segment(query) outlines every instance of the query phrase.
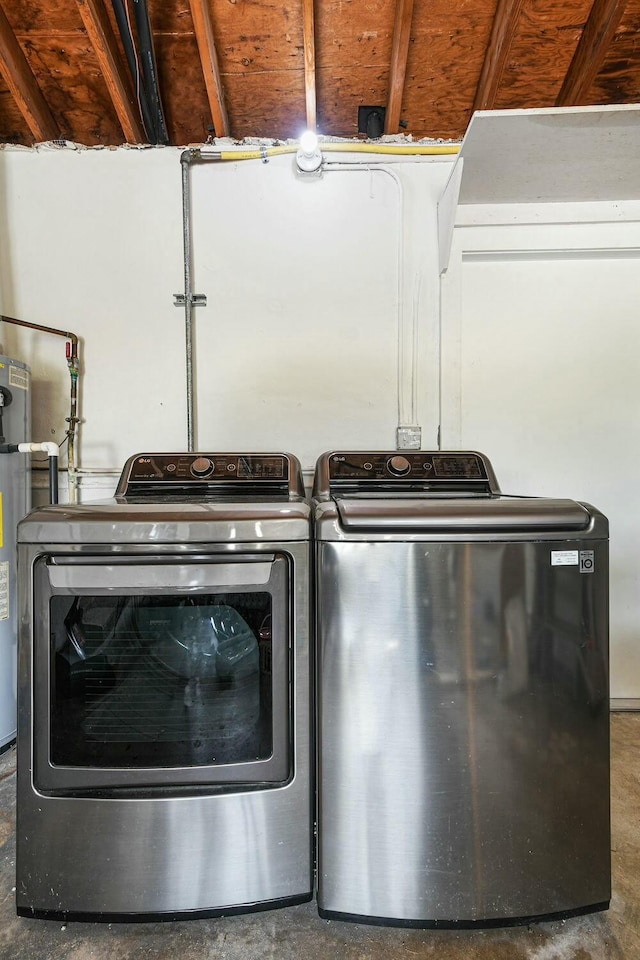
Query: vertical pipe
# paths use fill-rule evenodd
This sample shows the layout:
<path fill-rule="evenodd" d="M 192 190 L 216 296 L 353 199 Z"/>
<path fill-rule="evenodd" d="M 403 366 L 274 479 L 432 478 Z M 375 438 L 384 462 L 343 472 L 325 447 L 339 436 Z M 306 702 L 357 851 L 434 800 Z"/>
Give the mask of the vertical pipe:
<path fill-rule="evenodd" d="M 187 445 L 188 452 L 194 452 L 194 407 L 193 384 L 193 314 L 191 270 L 191 239 L 189 166 L 193 158 L 193 151 L 186 150 L 181 154 L 182 174 L 183 242 L 184 246 L 184 296 L 185 318 L 186 364 L 187 416 Z"/>
<path fill-rule="evenodd" d="M 69 368 L 71 382 L 70 391 L 70 415 L 67 419 L 69 426 L 66 433 L 67 441 L 68 495 L 69 503 L 77 503 L 78 497 L 78 480 L 75 459 L 75 444 L 76 428 L 79 421 L 77 414 L 77 389 L 79 369 L 78 362 L 77 345 L 72 343 L 70 354 L 67 360 Z"/>
<path fill-rule="evenodd" d="M 58 504 L 58 456 L 49 456 L 49 500 L 51 504 Z"/>
<path fill-rule="evenodd" d="M 0 451 L 8 453 L 16 451 L 20 453 L 30 453 L 42 451 L 46 452 L 49 458 L 49 494 L 51 504 L 58 504 L 58 478 L 59 446 L 53 442 L 50 441 L 46 442 L 22 442 L 12 445 L 6 443 Z"/>

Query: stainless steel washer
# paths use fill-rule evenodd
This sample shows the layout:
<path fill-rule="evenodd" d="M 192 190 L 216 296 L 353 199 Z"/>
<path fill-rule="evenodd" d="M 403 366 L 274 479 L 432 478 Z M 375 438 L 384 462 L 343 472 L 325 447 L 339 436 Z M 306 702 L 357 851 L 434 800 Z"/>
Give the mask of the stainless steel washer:
<path fill-rule="evenodd" d="M 477 452 L 395 452 L 335 452 L 324 455 L 317 464 L 314 497 L 316 551 L 318 687 L 318 903 L 322 917 L 423 926 L 492 925 L 607 908 L 610 898 L 608 631 L 608 523 L 592 506 L 572 501 L 502 496 L 488 459 Z"/>
<path fill-rule="evenodd" d="M 150 454 L 140 454 L 127 461 L 114 500 L 71 506 L 44 507 L 31 513 L 19 527 L 21 631 L 20 638 L 17 830 L 17 910 L 26 916 L 102 919 L 176 918 L 248 910 L 307 900 L 312 896 L 312 825 L 308 587 L 309 575 L 309 517 L 298 460 L 285 454 Z"/>

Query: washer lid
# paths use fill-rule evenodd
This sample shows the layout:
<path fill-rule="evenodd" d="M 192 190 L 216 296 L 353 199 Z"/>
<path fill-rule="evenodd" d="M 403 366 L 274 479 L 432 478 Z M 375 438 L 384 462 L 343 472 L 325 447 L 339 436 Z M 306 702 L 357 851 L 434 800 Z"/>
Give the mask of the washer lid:
<path fill-rule="evenodd" d="M 346 531 L 388 530 L 389 532 L 410 530 L 493 531 L 517 531 L 584 530 L 590 525 L 591 519 L 589 512 L 581 503 L 567 499 L 503 497 L 472 497 L 461 499 L 442 497 L 345 497 L 335 496 L 341 527 Z"/>

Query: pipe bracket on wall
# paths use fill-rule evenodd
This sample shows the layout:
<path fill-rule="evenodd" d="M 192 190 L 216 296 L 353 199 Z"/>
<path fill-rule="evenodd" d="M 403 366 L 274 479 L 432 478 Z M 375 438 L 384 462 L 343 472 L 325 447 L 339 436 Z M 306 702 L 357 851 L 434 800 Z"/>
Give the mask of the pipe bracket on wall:
<path fill-rule="evenodd" d="M 194 294 L 189 297 L 190 301 L 193 306 L 207 306 L 207 299 L 206 295 Z M 174 294 L 174 305 L 184 307 L 187 301 L 185 294 Z"/>

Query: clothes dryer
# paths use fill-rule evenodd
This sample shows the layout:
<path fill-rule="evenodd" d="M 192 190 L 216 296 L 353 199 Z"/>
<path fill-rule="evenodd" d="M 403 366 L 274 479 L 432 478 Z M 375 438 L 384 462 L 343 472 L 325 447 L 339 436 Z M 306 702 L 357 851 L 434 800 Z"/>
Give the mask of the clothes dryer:
<path fill-rule="evenodd" d="M 127 461 L 114 499 L 102 502 L 40 508 L 19 525 L 21 604 L 17 826 L 17 908 L 20 915 L 104 920 L 190 917 L 266 908 L 310 899 L 312 892 L 312 827 L 309 638 L 309 517 L 298 460 L 286 454 L 142 453 Z"/>

